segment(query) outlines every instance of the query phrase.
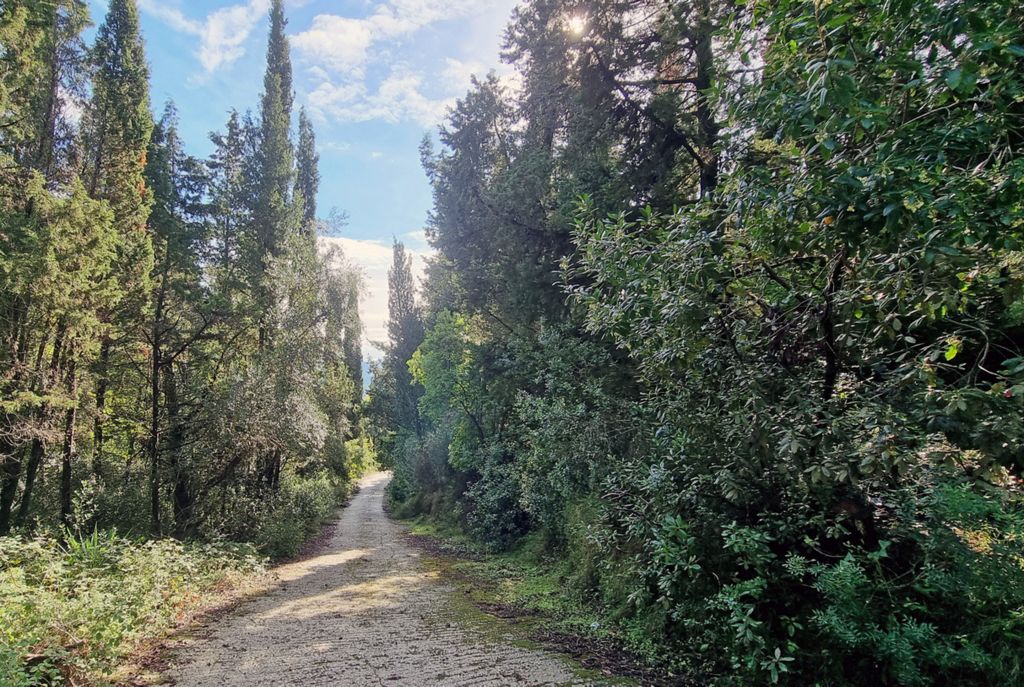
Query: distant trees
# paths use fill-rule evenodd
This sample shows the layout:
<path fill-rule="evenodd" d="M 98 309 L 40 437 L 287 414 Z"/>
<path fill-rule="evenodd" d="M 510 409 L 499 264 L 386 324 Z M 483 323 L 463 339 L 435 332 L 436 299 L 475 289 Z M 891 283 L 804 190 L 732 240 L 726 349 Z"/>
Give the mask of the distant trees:
<path fill-rule="evenodd" d="M 185 537 L 217 534 L 258 541 L 268 549 L 290 548 L 287 499 L 305 488 L 322 489 L 324 474 L 339 483 L 351 468 L 345 445 L 358 431 L 361 372 L 358 275 L 337 255 L 320 255 L 316 237 L 317 154 L 312 124 L 300 115 L 297 154 L 292 143 L 293 92 L 282 2 L 273 2 L 266 80 L 258 119 L 231 111 L 224 132 L 211 135 L 216 148 L 209 161 L 188 156 L 179 136 L 176 109 L 169 103 L 156 122 L 150 109 L 147 67 L 134 1 L 112 0 L 90 51 L 81 42 L 88 15 L 84 3 L 22 1 L 0 7 L 2 126 L 0 130 L 0 438 L 0 535 L 17 527 L 104 527 Z M 80 121 L 70 114 L 84 104 Z"/>
<path fill-rule="evenodd" d="M 534 1 L 516 9 L 505 50 L 523 83 L 515 98 L 493 77 L 476 81 L 440 130 L 440 149 L 424 146 L 423 159 L 436 195 L 428 235 L 439 254 L 427 272 L 423 343 L 408 359 L 418 397 L 420 439 L 385 445 L 397 470 L 392 494 L 404 512 L 446 509 L 483 543 L 505 549 L 532 530 L 567 559 L 563 580 L 608 613 L 637 647 L 674 668 L 722 684 L 975 684 L 1020 682 L 1019 639 L 1009 628 L 1023 607 L 1020 533 L 1024 516 L 1018 477 L 1024 461 L 1021 409 L 1024 373 L 1021 169 L 1021 8 L 1013 2 L 719 2 L 637 3 Z M 375 409 L 375 423 L 397 429 L 397 419 Z M 397 381 L 381 376 L 381 392 Z"/>

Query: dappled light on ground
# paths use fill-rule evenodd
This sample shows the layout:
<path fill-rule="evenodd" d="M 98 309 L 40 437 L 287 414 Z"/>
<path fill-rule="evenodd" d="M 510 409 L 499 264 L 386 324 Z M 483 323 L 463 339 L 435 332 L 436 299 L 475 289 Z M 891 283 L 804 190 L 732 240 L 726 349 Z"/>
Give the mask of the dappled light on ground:
<path fill-rule="evenodd" d="M 386 517 L 381 506 L 388 474 L 380 473 L 364 478 L 361 491 L 345 511 L 324 553 L 279 568 L 280 584 L 273 592 L 252 602 L 205 634 L 200 633 L 179 653 L 169 677 L 182 687 L 350 685 L 354 687 L 389 685 L 550 685 L 595 684 L 577 677 L 569 663 L 557 655 L 511 646 L 500 625 L 482 634 L 479 623 L 463 624 L 467 609 L 454 598 L 452 592 L 401 537 L 401 527 Z"/>

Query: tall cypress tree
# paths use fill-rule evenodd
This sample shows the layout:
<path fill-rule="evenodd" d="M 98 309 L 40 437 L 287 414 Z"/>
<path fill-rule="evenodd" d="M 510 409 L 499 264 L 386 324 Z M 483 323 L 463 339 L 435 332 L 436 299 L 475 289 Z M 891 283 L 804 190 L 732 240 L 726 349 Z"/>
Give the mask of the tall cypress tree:
<path fill-rule="evenodd" d="M 93 54 L 94 69 L 93 95 L 86 122 L 87 152 L 86 182 L 91 195 L 110 204 L 119 235 L 115 270 L 122 287 L 121 297 L 105 318 L 111 326 L 101 343 L 96 372 L 96 418 L 94 428 L 94 467 L 99 473 L 104 454 L 106 399 L 110 383 L 109 371 L 112 349 L 128 332 L 142 314 L 148 297 L 148 282 L 153 263 L 153 247 L 146 226 L 151 204 L 151 195 L 144 178 L 147 150 L 153 127 L 149 103 L 148 71 L 135 0 L 111 0 L 108 13 L 98 32 Z"/>
<path fill-rule="evenodd" d="M 360 283 L 359 279 L 353 278 L 349 287 L 346 315 L 343 330 L 343 347 L 345 363 L 353 380 L 355 391 L 355 397 L 357 401 L 362 398 L 363 390 L 362 324 L 359 309 Z"/>
<path fill-rule="evenodd" d="M 424 328 L 420 312 L 415 299 L 415 283 L 412 271 L 412 258 L 407 252 L 403 243 L 395 240 L 393 247 L 393 263 L 388 273 L 389 289 L 389 314 L 387 326 L 391 346 L 386 361 L 390 368 L 396 387 L 396 407 L 400 423 L 403 427 L 420 435 L 421 429 L 417 407 L 419 393 L 412 383 L 412 378 L 407 363 L 424 339 Z"/>
<path fill-rule="evenodd" d="M 296 158 L 297 174 L 295 190 L 296 199 L 301 197 L 303 210 L 302 229 L 310 234 L 314 233 L 317 210 L 317 194 L 320 182 L 319 163 L 319 156 L 317 152 L 315 134 L 312 124 L 303 107 L 299 114 L 299 137 Z"/>
<path fill-rule="evenodd" d="M 261 348 L 270 342 L 272 325 L 270 319 L 275 299 L 267 271 L 268 262 L 280 254 L 297 221 L 291 196 L 294 174 L 294 151 L 291 138 L 291 67 L 282 1 L 274 0 L 270 14 L 271 24 L 261 109 L 255 215 L 255 252 L 251 262 L 258 294 L 260 314 L 259 336 Z"/>
<path fill-rule="evenodd" d="M 284 34 L 285 22 L 281 0 L 275 0 L 271 12 L 271 26 L 261 107 L 259 166 L 257 233 L 261 258 L 278 255 L 288 232 L 289 225 L 294 153 L 291 137 L 291 68 L 287 38 Z"/>
<path fill-rule="evenodd" d="M 270 13 L 271 27 L 268 45 L 268 63 L 267 78 L 272 74 L 278 76 L 283 109 L 290 115 L 293 108 L 293 81 L 289 42 L 285 34 L 287 23 L 284 13 L 283 0 L 273 0 Z"/>

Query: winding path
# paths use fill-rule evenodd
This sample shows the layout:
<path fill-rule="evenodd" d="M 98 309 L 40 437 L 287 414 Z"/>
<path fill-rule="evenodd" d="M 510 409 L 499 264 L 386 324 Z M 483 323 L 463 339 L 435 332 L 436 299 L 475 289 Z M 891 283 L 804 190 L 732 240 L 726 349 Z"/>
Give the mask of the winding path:
<path fill-rule="evenodd" d="M 420 552 L 403 541 L 401 526 L 387 518 L 382 509 L 387 472 L 364 477 L 358 494 L 344 511 L 327 547 L 318 556 L 278 568 L 280 584 L 270 593 L 246 604 L 214 626 L 208 636 L 191 640 L 177 654 L 167 677 L 181 687 L 286 686 L 310 687 L 343 685 L 351 687 L 571 685 L 601 684 L 583 679 L 562 656 L 514 645 L 510 636 L 500 630 L 476 631 L 465 621 L 466 603 L 422 560 Z"/>

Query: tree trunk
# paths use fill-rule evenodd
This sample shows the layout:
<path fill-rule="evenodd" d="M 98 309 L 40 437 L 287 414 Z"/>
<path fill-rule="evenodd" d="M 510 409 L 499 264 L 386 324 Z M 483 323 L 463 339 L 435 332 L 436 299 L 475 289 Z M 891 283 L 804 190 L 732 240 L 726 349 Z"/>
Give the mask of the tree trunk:
<path fill-rule="evenodd" d="M 4 459 L 0 473 L 2 477 L 2 486 L 0 486 L 0 536 L 9 534 L 11 526 L 11 515 L 21 474 L 21 469 L 23 461 L 18 452 L 13 452 Z"/>
<path fill-rule="evenodd" d="M 27 519 L 37 478 L 45 458 L 46 446 L 41 438 L 37 437 L 32 440 L 29 458 L 26 470 L 25 482 L 17 517 L 18 525 L 24 525 Z M 66 324 L 62 321 L 58 324 L 50 360 L 47 376 L 43 383 L 45 390 L 58 379 L 66 332 Z M 49 408 L 45 406 L 39 410 L 39 417 L 42 421 L 49 412 Z"/>
<path fill-rule="evenodd" d="M 166 450 L 174 482 L 173 501 L 176 536 L 183 539 L 191 535 L 192 525 L 193 495 L 186 467 L 183 463 L 181 453 L 185 438 L 185 427 L 181 419 L 177 391 L 176 375 L 172 364 L 167 367 L 163 377 L 168 423 Z"/>
<path fill-rule="evenodd" d="M 701 7 L 701 18 L 694 37 L 695 69 L 694 86 L 696 90 L 696 116 L 700 132 L 700 140 L 704 162 L 700 170 L 700 198 L 707 198 L 713 195 L 718 185 L 719 163 L 716 148 L 721 127 L 715 118 L 711 100 L 712 96 L 711 89 L 714 82 L 715 72 L 714 54 L 713 50 L 714 28 L 711 23 L 711 9 L 705 1 Z"/>
<path fill-rule="evenodd" d="M 45 446 L 42 440 L 35 438 L 32 443 L 26 471 L 25 480 L 21 501 L 19 505 L 16 521 L 20 526 L 24 526 L 27 520 L 36 481 L 45 456 Z"/>
<path fill-rule="evenodd" d="M 73 359 L 69 365 L 67 386 L 69 398 L 72 402 L 65 415 L 64 437 L 62 455 L 60 493 L 61 515 L 61 522 L 66 527 L 70 527 L 72 514 L 72 466 L 75 455 L 75 427 L 77 416 L 77 376 L 76 363 Z"/>
<path fill-rule="evenodd" d="M 98 477 L 102 477 L 104 447 L 105 437 L 104 432 L 106 420 L 105 414 L 107 393 L 109 386 L 109 365 L 112 342 L 109 336 L 104 336 L 101 344 L 97 368 L 97 378 L 95 395 L 96 415 L 94 426 L 93 468 L 94 474 Z"/>

